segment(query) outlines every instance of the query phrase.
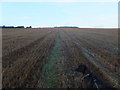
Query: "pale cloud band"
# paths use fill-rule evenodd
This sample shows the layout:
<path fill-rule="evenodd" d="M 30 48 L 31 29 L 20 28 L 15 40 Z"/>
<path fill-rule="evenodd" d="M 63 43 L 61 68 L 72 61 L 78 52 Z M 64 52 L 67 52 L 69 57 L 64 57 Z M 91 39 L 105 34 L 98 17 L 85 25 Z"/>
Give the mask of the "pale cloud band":
<path fill-rule="evenodd" d="M 0 2 L 119 2 L 119 0 L 1 0 Z"/>

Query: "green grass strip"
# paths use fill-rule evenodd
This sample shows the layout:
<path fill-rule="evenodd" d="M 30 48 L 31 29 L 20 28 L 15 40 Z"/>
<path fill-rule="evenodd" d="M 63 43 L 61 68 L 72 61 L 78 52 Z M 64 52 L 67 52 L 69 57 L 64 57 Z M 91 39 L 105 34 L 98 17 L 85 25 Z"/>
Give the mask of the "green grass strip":
<path fill-rule="evenodd" d="M 58 36 L 57 36 L 55 44 L 51 53 L 49 57 L 48 58 L 48 62 L 44 65 L 43 69 L 44 73 L 45 84 L 45 88 L 57 88 L 57 84 L 58 84 L 57 80 L 56 71 L 56 62 L 60 56 L 60 41 Z"/>

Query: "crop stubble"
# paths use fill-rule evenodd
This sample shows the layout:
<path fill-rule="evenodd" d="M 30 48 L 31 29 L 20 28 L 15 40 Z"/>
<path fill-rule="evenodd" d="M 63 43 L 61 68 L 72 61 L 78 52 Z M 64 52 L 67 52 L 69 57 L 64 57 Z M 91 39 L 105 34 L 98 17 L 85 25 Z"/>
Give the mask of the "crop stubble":
<path fill-rule="evenodd" d="M 115 85 L 115 82 L 120 83 L 117 81 L 113 82 L 107 79 L 106 80 L 107 75 L 104 75 L 101 70 L 100 71 L 101 67 L 105 67 L 107 71 L 112 72 L 114 72 L 114 76 L 112 73 L 111 77 L 116 78 L 120 80 L 119 78 L 117 78 L 120 74 L 120 69 L 119 64 L 120 66 L 119 58 L 117 54 L 118 50 L 118 37 L 117 30 L 111 29 L 89 29 L 69 28 L 47 28 L 43 29 L 12 29 L 14 30 L 7 29 L 3 29 L 3 57 L 2 61 L 3 65 L 3 87 L 44 87 L 46 86 L 38 86 L 38 80 L 40 84 L 41 85 L 45 85 L 41 78 L 44 65 L 48 62 L 50 53 L 51 53 L 56 42 L 55 42 L 57 37 L 59 36 L 59 42 L 60 46 L 58 50 L 60 50 L 60 56 L 56 61 L 55 65 L 56 69 L 56 74 L 58 83 L 59 83 L 57 87 L 64 88 L 72 87 L 77 88 L 87 87 L 85 83 L 81 81 L 82 75 L 81 73 L 76 73 L 75 70 L 79 65 L 80 63 L 84 63 L 90 70 L 92 72 L 96 75 L 102 79 L 107 81 L 111 83 L 109 84 Z M 100 63 L 100 67 L 97 67 L 85 57 L 82 50 L 77 43 L 81 44 L 83 46 L 89 51 L 93 54 L 93 56 L 99 60 L 94 62 Z M 118 87 L 118 85 L 117 85 L 113 87 Z"/>

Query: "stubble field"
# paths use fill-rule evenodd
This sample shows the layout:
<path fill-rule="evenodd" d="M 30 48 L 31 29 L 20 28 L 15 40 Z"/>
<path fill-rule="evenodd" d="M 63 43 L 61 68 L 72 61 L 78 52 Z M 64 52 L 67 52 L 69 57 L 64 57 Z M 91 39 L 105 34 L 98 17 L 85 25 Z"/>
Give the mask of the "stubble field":
<path fill-rule="evenodd" d="M 2 31 L 2 82 L 3 88 L 8 88 L 6 87 L 13 88 L 92 88 L 108 88 L 106 87 L 115 88 L 119 88 L 120 86 L 120 59 L 118 56 L 118 30 L 116 29 L 99 29 L 95 28 L 91 29 L 87 28 L 25 28 L 3 28 Z M 84 64 L 87 68 L 84 72 L 88 72 L 86 71 L 89 70 L 89 73 L 78 72 L 76 70 L 80 64 Z M 92 82 L 93 78 L 95 78 L 96 82 Z M 90 72 L 91 76 L 85 76 L 87 75 L 89 74 Z"/>

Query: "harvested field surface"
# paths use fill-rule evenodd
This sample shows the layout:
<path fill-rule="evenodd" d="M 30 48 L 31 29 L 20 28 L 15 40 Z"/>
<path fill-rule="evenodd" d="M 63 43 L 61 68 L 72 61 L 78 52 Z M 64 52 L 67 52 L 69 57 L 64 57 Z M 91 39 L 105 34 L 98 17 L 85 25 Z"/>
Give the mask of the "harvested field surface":
<path fill-rule="evenodd" d="M 6 28 L 2 29 L 2 82 L 3 88 L 68 88 L 98 88 L 96 89 L 105 88 L 120 88 L 120 59 L 118 56 L 118 29 L 113 29 L 81 28 L 63 28 L 65 27 L 59 28 L 60 27 L 56 28 Z"/>

